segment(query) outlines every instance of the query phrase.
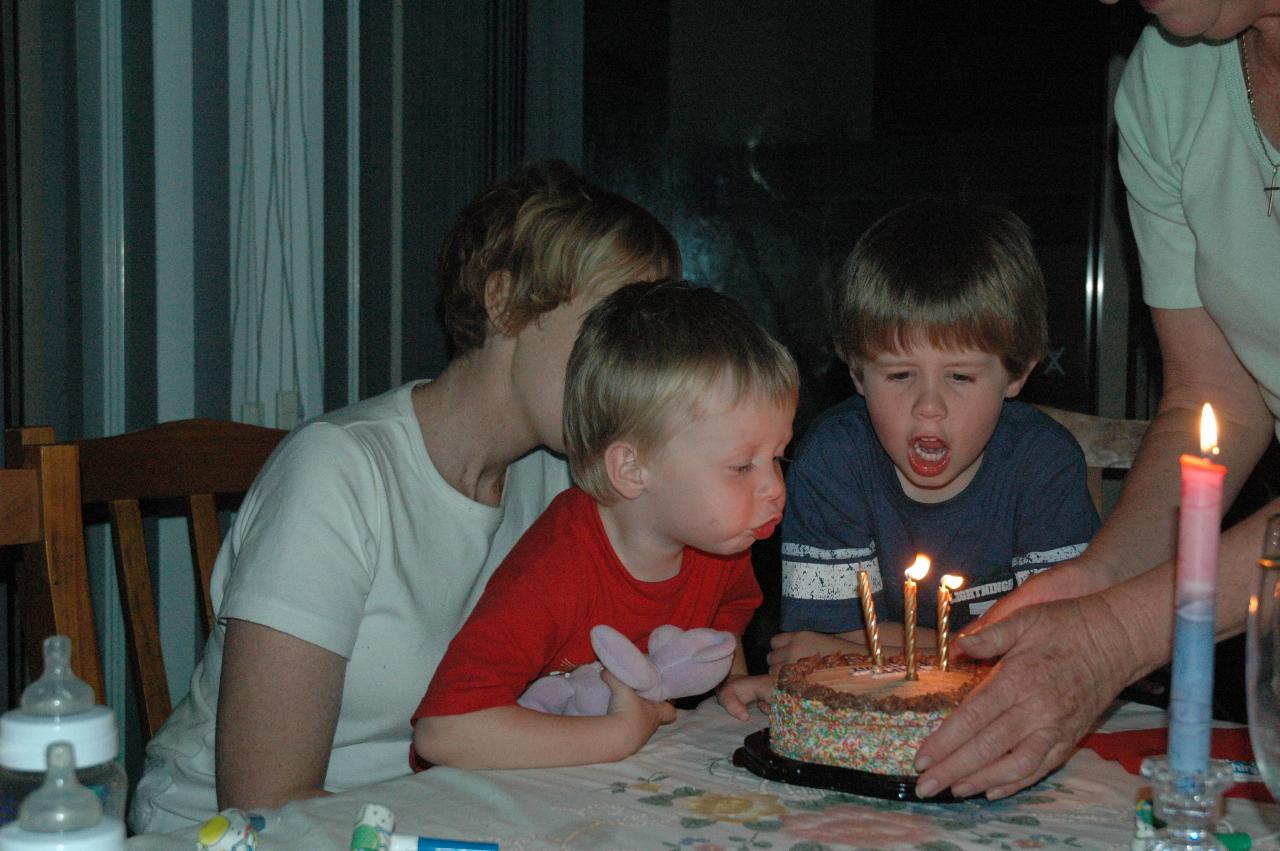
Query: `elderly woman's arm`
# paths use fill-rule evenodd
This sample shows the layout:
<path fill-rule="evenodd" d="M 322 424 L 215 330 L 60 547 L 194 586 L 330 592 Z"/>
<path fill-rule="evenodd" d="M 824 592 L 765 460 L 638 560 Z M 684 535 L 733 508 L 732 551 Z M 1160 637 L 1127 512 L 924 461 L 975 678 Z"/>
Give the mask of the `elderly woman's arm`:
<path fill-rule="evenodd" d="M 340 656 L 301 639 L 249 621 L 230 619 L 227 624 L 216 722 L 216 779 L 218 806 L 246 809 L 276 808 L 291 800 L 325 795 L 323 787 L 341 703 L 346 661 Z"/>
<path fill-rule="evenodd" d="M 1199 417 L 1203 402 L 1212 403 L 1219 425 L 1221 453 L 1217 460 L 1229 468 L 1224 487 L 1224 509 L 1232 502 L 1272 439 L 1275 421 L 1263 401 L 1257 384 L 1243 367 L 1218 327 L 1202 308 L 1178 310 L 1151 310 L 1162 353 L 1165 389 L 1151 425 L 1141 444 L 1133 469 L 1126 475 L 1120 499 L 1085 553 L 1078 558 L 1040 574 L 998 602 L 984 617 L 984 622 L 999 620 L 1025 605 L 1095 592 L 1141 573 L 1175 557 L 1180 453 L 1198 451 Z"/>
<path fill-rule="evenodd" d="M 1270 441 L 1274 422 L 1251 376 L 1245 371 L 1212 319 L 1200 308 L 1185 310 L 1152 310 L 1165 364 L 1166 388 L 1157 417 L 1127 478 L 1121 501 L 1083 557 L 1037 577 L 1001 602 L 956 646 L 963 653 L 982 658 L 1004 656 L 991 679 L 973 694 L 920 749 L 916 766 L 924 770 L 917 790 L 926 795 L 950 786 L 958 795 L 982 792 L 999 798 L 1033 783 L 1061 763 L 1121 688 L 1169 659 L 1173 614 L 1173 563 L 1178 495 L 1178 453 L 1194 449 L 1200 404 L 1213 402 L 1220 424 L 1222 462 L 1229 468 L 1224 501 L 1232 500 Z M 1226 635 L 1242 628 L 1250 574 L 1261 540 L 1265 510 L 1224 535 L 1219 593 L 1219 632 Z"/>

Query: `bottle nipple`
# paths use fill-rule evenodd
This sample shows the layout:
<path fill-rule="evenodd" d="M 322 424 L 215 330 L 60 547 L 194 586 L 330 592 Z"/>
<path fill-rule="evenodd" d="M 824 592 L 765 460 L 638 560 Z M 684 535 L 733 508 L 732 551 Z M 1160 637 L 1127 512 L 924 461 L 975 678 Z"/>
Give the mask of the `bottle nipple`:
<path fill-rule="evenodd" d="M 44 783 L 23 801 L 19 809 L 19 822 L 22 830 L 34 833 L 56 833 L 90 828 L 101 822 L 103 815 L 102 803 L 94 792 L 80 784 L 75 775 L 75 762 L 72 744 L 64 741 L 51 743 L 47 750 L 47 771 Z"/>
<path fill-rule="evenodd" d="M 21 708 L 26 713 L 39 716 L 61 716 L 87 711 L 95 705 L 95 696 L 91 687 L 75 676 L 70 667 L 71 641 L 69 637 L 61 635 L 53 635 L 43 641 L 44 670 L 40 678 L 25 689 L 21 698 Z"/>

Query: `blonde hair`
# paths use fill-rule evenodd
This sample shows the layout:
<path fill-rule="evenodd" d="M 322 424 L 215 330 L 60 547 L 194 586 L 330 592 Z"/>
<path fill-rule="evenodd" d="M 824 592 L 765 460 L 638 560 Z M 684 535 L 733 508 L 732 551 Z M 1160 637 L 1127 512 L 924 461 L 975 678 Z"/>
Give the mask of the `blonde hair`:
<path fill-rule="evenodd" d="M 875 222 L 857 242 L 837 279 L 832 300 L 833 341 L 837 354 L 855 370 L 882 352 L 901 352 L 923 339 L 938 348 L 968 348 L 997 355 L 1011 376 L 1022 376 L 1047 350 L 1047 304 L 1042 272 L 1032 249 L 1029 229 L 1015 214 L 1005 209 L 953 199 L 929 198 L 899 207 Z"/>
<path fill-rule="evenodd" d="M 699 402 L 728 378 L 734 405 L 749 397 L 794 406 L 798 398 L 799 374 L 790 353 L 749 316 L 737 300 L 681 280 L 627 285 L 605 298 L 587 313 L 567 365 L 563 418 L 566 451 L 573 481 L 596 500 L 609 505 L 618 498 L 604 464 L 605 449 L 618 440 L 631 440 L 642 453 L 661 447 L 675 426 L 703 415 Z"/>
<path fill-rule="evenodd" d="M 586 291 L 646 278 L 678 276 L 681 270 L 679 247 L 667 229 L 642 207 L 614 193 L 594 185 L 564 162 L 550 161 L 530 164 L 512 177 L 485 190 L 459 213 L 439 253 L 437 281 L 442 319 L 455 356 L 484 345 L 490 317 L 486 308 L 486 287 L 492 274 L 506 272 L 511 277 L 503 314 L 496 319 L 504 331 L 514 334 L 538 316 Z"/>

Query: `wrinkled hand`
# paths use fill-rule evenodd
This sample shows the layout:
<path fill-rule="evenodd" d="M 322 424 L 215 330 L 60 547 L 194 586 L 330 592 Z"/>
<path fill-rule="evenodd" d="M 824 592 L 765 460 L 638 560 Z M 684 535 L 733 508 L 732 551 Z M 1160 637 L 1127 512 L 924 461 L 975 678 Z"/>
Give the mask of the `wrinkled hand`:
<path fill-rule="evenodd" d="M 1113 581 L 1108 570 L 1079 560 L 1064 563 L 1035 575 L 1006 595 L 998 599 L 994 605 L 984 613 L 977 623 L 982 626 L 1007 618 L 1017 611 L 1035 604 L 1078 597 L 1098 591 L 1109 586 Z"/>
<path fill-rule="evenodd" d="M 676 720 L 676 710 L 668 701 L 653 701 L 642 698 L 636 692 L 605 669 L 600 673 L 611 694 L 607 714 L 625 721 L 623 735 L 628 754 L 638 751 L 658 727 Z"/>
<path fill-rule="evenodd" d="M 776 677 L 781 666 L 814 655 L 827 655 L 833 653 L 851 653 L 866 652 L 865 643 L 848 640 L 839 636 L 811 631 L 800 631 L 791 633 L 779 633 L 771 638 L 771 650 L 766 657 L 770 675 Z"/>
<path fill-rule="evenodd" d="M 1123 624 L 1104 599 L 1096 595 L 1022 608 L 1003 620 L 987 623 L 957 639 L 957 646 L 969 657 L 984 659 L 1003 656 L 988 679 L 977 687 L 924 743 L 917 754 L 916 767 L 922 772 L 915 791 L 924 798 L 949 787 L 957 797 L 983 793 L 992 799 L 1003 798 L 1034 783 L 1063 762 L 1124 685 L 1136 675 L 1132 661 L 1135 657 Z"/>
<path fill-rule="evenodd" d="M 773 676 L 768 674 L 754 676 L 730 675 L 717 691 L 718 701 L 728 714 L 744 722 L 750 720 L 750 708 L 753 703 L 767 714 L 775 680 Z"/>

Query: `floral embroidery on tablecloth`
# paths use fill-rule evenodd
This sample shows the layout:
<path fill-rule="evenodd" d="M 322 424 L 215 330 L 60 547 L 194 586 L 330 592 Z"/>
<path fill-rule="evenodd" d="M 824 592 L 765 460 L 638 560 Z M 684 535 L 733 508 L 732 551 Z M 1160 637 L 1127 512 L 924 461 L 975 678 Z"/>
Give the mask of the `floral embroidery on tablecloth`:
<path fill-rule="evenodd" d="M 612 794 L 635 795 L 637 802 L 661 809 L 670 808 L 678 818 L 679 827 L 691 832 L 677 842 L 663 841 L 661 847 L 675 851 L 831 851 L 830 841 L 846 847 L 845 837 L 856 836 L 859 849 L 911 848 L 917 851 L 961 851 L 960 842 L 1009 851 L 1028 848 L 1083 847 L 1077 837 L 1010 832 L 1040 826 L 1040 819 L 1026 811 L 1025 807 L 1050 804 L 1075 792 L 1057 783 L 1043 782 L 1010 799 L 991 801 L 981 799 L 945 805 L 866 798 L 841 792 L 780 785 L 792 794 L 746 791 L 709 790 L 690 785 L 667 787 L 668 773 L 655 773 L 626 782 L 617 780 L 606 789 Z M 713 839 L 701 832 L 718 825 L 741 829 Z M 717 771 L 722 759 L 708 762 L 708 773 L 713 779 L 724 772 Z"/>
<path fill-rule="evenodd" d="M 731 795 L 712 792 L 703 792 L 695 795 L 687 795 L 676 798 L 675 803 L 678 809 L 696 819 L 705 819 L 713 822 L 728 822 L 736 824 L 758 824 L 772 822 L 787 812 L 787 807 L 780 802 L 777 795 L 765 793 L 740 793 Z"/>

